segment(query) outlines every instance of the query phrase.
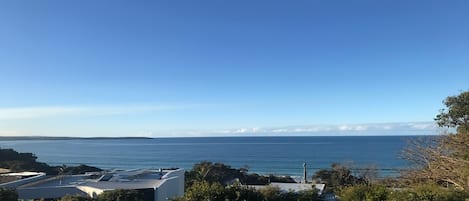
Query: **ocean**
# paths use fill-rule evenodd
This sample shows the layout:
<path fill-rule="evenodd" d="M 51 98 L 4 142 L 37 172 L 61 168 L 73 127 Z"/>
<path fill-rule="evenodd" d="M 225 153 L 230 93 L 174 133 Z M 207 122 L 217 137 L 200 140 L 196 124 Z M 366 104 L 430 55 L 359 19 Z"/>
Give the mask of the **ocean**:
<path fill-rule="evenodd" d="M 236 168 L 243 167 L 248 167 L 251 173 L 301 176 L 303 168 L 303 163 L 307 163 L 308 172 L 314 172 L 320 169 L 329 168 L 332 163 L 345 163 L 357 168 L 375 166 L 382 176 L 396 175 L 396 169 L 407 168 L 407 163 L 399 157 L 411 136 L 344 136 L 320 137 L 217 137 L 183 138 L 129 139 L 82 139 L 60 140 L 22 140 L 0 141 L 0 148 L 12 148 L 20 152 L 32 152 L 38 157 L 38 161 L 45 162 L 51 165 L 74 165 L 85 164 L 106 169 L 160 168 L 178 167 L 190 169 L 193 164 L 204 160 L 224 163 Z"/>

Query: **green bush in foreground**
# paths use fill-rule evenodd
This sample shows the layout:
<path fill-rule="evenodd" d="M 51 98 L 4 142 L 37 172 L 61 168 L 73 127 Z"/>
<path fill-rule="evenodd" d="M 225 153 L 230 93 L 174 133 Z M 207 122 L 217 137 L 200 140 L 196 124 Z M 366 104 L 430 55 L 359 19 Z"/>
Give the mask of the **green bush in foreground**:
<path fill-rule="evenodd" d="M 58 200 L 61 201 L 94 201 L 94 199 L 80 196 L 74 196 L 69 195 L 65 196 Z"/>
<path fill-rule="evenodd" d="M 462 201 L 469 200 L 469 196 L 466 192 L 447 189 L 442 188 L 436 185 L 420 185 L 407 190 L 397 191 L 393 192 L 390 200 L 394 201 L 398 201 L 402 200 L 403 201 Z"/>
<path fill-rule="evenodd" d="M 341 189 L 338 194 L 340 201 L 465 201 L 469 201 L 469 194 L 462 191 L 451 190 L 442 188 L 436 185 L 423 185 L 417 186 L 407 189 L 391 189 L 381 185 L 356 185 L 354 186 L 346 187 Z"/>
<path fill-rule="evenodd" d="M 116 190 L 106 191 L 98 195 L 98 201 L 144 201 L 144 194 L 136 190 L 124 190 L 118 189 L 120 190 Z"/>
<path fill-rule="evenodd" d="M 354 185 L 356 186 L 345 187 L 339 190 L 338 195 L 340 197 L 340 201 L 382 201 L 389 200 L 390 192 L 385 186 L 379 185 Z"/>
<path fill-rule="evenodd" d="M 196 182 L 187 189 L 183 197 L 171 199 L 174 201 L 244 201 L 317 201 L 321 200 L 318 195 L 316 190 L 311 190 L 296 192 L 283 192 L 277 187 L 267 187 L 258 191 L 253 188 L 237 184 L 230 186 L 225 187 L 218 183 Z"/>
<path fill-rule="evenodd" d="M 17 201 L 18 197 L 18 196 L 17 192 L 13 190 L 0 188 L 0 201 Z"/>

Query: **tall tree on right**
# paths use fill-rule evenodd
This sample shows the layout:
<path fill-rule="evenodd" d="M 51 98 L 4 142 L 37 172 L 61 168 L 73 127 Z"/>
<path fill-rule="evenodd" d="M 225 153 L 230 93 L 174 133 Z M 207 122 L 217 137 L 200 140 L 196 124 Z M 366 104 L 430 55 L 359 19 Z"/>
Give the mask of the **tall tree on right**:
<path fill-rule="evenodd" d="M 437 123 L 440 127 L 457 128 L 457 133 L 468 134 L 469 132 L 469 90 L 456 96 L 451 96 L 447 98 L 443 103 L 446 105 L 447 109 L 442 109 L 435 119 Z"/>
<path fill-rule="evenodd" d="M 441 110 L 435 119 L 436 123 L 441 127 L 445 127 L 456 131 L 456 133 L 450 133 L 436 137 L 421 138 L 411 142 L 411 144 L 404 152 L 404 157 L 414 165 L 415 168 L 403 175 L 413 182 L 430 182 L 449 186 L 469 192 L 469 91 L 465 91 L 458 95 L 449 97 L 443 102 L 447 108 Z"/>

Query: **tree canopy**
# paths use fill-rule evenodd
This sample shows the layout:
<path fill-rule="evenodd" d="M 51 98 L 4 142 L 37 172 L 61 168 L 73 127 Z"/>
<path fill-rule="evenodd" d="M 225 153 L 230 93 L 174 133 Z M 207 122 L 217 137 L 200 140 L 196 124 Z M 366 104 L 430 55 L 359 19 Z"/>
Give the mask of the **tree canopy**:
<path fill-rule="evenodd" d="M 452 186 L 458 189 L 469 191 L 469 92 L 463 92 L 456 96 L 449 96 L 444 102 L 447 108 L 441 110 L 440 114 L 437 115 L 435 119 L 439 126 L 444 127 L 455 128 L 457 132 L 452 134 L 437 136 L 439 137 L 431 137 L 421 138 L 416 141 L 411 142 L 411 146 L 405 150 L 405 158 L 414 164 L 415 169 L 410 171 L 405 175 L 411 182 L 424 183 L 434 183 L 443 184 L 447 186 Z"/>
<path fill-rule="evenodd" d="M 0 201 L 17 201 L 18 199 L 18 195 L 16 191 L 8 189 L 0 188 Z"/>
<path fill-rule="evenodd" d="M 102 193 L 98 195 L 98 197 L 97 201 L 145 201 L 144 194 L 139 191 L 135 190 L 130 190 L 116 189 L 118 190 L 105 191 Z"/>
<path fill-rule="evenodd" d="M 102 169 L 85 165 L 73 166 L 65 166 L 67 165 L 59 166 L 50 166 L 45 163 L 37 161 L 37 156 L 32 153 L 21 153 L 16 151 L 12 149 L 0 149 L 0 168 L 4 168 L 9 169 L 14 172 L 25 171 L 31 171 L 44 172 L 50 175 L 65 174 L 82 174 L 86 172 L 91 172 L 102 171 Z"/>
<path fill-rule="evenodd" d="M 440 110 L 440 114 L 437 115 L 435 119 L 440 127 L 445 127 L 456 128 L 459 133 L 469 133 L 469 90 L 456 96 L 447 97 L 443 103 L 445 104 L 447 108 Z"/>

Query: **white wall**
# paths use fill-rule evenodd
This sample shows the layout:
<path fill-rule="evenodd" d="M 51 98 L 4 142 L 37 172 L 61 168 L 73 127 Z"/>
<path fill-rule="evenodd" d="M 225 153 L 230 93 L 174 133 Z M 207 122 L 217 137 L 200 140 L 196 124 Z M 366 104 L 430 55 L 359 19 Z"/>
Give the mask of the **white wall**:
<path fill-rule="evenodd" d="M 185 195 L 184 194 L 184 171 L 183 169 L 179 169 L 177 170 L 171 171 L 166 174 L 162 177 L 163 182 L 159 185 L 155 191 L 155 201 L 164 201 L 169 200 L 169 198 L 177 197 Z"/>

